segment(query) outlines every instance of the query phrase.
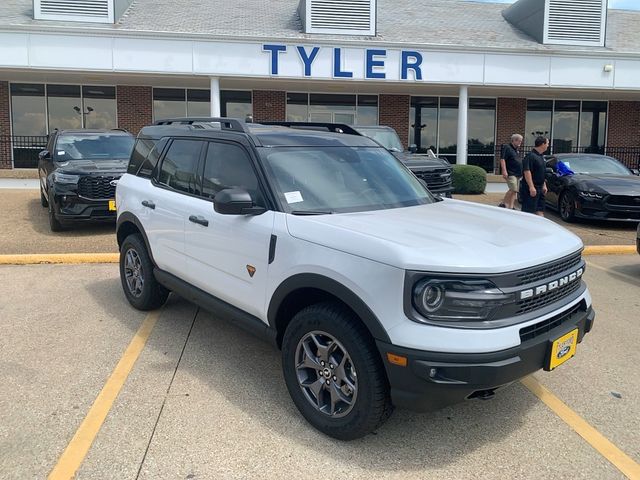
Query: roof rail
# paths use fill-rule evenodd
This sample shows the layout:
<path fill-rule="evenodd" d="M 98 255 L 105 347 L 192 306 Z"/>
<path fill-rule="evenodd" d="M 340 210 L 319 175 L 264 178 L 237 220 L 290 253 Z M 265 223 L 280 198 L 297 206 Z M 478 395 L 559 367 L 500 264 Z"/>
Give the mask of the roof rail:
<path fill-rule="evenodd" d="M 190 125 L 202 123 L 220 123 L 222 129 L 250 133 L 246 127 L 244 122 L 240 120 L 232 118 L 218 117 L 184 117 L 182 118 L 170 118 L 158 120 L 154 122 L 154 125 Z"/>
<path fill-rule="evenodd" d="M 265 125 L 286 126 L 284 127 L 303 129 L 315 129 L 313 130 L 324 129 L 336 133 L 341 133 L 361 136 L 363 135 L 349 125 L 340 123 L 316 122 L 300 122 L 278 121 L 267 121 L 265 122 L 257 122 L 260 124 Z"/>

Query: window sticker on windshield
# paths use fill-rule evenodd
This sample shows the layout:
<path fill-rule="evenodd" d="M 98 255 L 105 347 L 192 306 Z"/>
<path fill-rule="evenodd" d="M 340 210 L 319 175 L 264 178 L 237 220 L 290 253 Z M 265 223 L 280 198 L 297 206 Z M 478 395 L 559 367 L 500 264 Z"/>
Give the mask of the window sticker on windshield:
<path fill-rule="evenodd" d="M 294 191 L 290 192 L 285 192 L 284 194 L 287 201 L 290 204 L 302 202 L 304 201 L 300 191 Z"/>
<path fill-rule="evenodd" d="M 60 150 L 56 153 L 59 155 L 64 155 L 65 153 L 65 151 L 61 150 Z"/>

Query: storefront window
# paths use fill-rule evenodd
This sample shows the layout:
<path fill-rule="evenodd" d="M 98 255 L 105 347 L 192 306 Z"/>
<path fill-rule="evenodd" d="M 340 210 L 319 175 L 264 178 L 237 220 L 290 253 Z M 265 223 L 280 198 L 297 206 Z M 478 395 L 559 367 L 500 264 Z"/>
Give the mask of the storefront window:
<path fill-rule="evenodd" d="M 580 105 L 580 101 L 555 101 L 553 120 L 552 148 L 554 153 L 568 153 L 574 151 L 574 148 L 578 146 L 578 133 Z"/>
<path fill-rule="evenodd" d="M 241 91 L 223 90 L 221 93 L 221 115 L 224 117 L 236 118 L 244 120 L 248 115 L 252 115 L 253 110 L 252 107 L 252 95 L 251 91 Z"/>
<path fill-rule="evenodd" d="M 83 86 L 82 89 L 84 118 L 85 122 L 85 128 L 106 129 L 117 128 L 116 96 L 115 87 L 87 86 Z"/>
<path fill-rule="evenodd" d="M 580 119 L 580 147 L 584 148 L 587 153 L 604 153 L 606 125 L 607 107 L 607 102 L 591 101 L 584 101 L 582 104 L 582 111 Z"/>
<path fill-rule="evenodd" d="M 524 139 L 524 145 L 528 147 L 533 147 L 536 137 L 541 136 L 550 137 L 551 128 L 553 105 L 553 101 L 549 100 L 529 100 L 527 104 L 526 123 Z"/>
<path fill-rule="evenodd" d="M 211 113 L 210 106 L 210 90 L 188 89 L 187 92 L 187 115 L 191 117 L 209 117 Z"/>
<path fill-rule="evenodd" d="M 42 136 L 47 134 L 46 117 L 45 90 L 45 86 L 41 84 L 11 84 L 11 97 L 12 129 L 13 135 L 24 136 Z"/>
<path fill-rule="evenodd" d="M 452 97 L 441 97 L 440 102 L 439 129 L 439 136 L 438 155 L 449 160 L 450 162 L 455 163 L 455 156 L 457 152 L 457 138 L 458 116 L 458 98 Z"/>
<path fill-rule="evenodd" d="M 378 97 L 374 95 L 328 94 L 287 93 L 287 121 L 302 121 L 338 123 L 353 125 L 378 125 Z"/>
<path fill-rule="evenodd" d="M 47 97 L 48 115 L 49 131 L 67 129 L 77 129 L 82 128 L 83 121 L 82 120 L 83 115 L 80 86 L 74 85 L 47 85 Z"/>
<path fill-rule="evenodd" d="M 157 120 L 180 117 L 186 117 L 186 93 L 185 89 L 165 88 L 153 88 L 153 118 Z"/>
<path fill-rule="evenodd" d="M 358 95 L 357 102 L 357 106 L 356 125 L 378 125 L 378 97 L 375 95 Z"/>
<path fill-rule="evenodd" d="M 480 166 L 488 171 L 493 171 L 494 167 L 496 107 L 496 99 L 472 98 L 469 100 L 468 121 L 468 164 Z"/>
<path fill-rule="evenodd" d="M 418 152 L 425 153 L 430 149 L 437 154 L 438 111 L 438 97 L 412 97 L 411 101 L 410 116 L 410 137 L 409 141 L 410 145 L 414 144 L 418 147 Z"/>
<path fill-rule="evenodd" d="M 287 121 L 300 122 L 308 121 L 309 115 L 309 95 L 305 93 L 287 93 Z"/>

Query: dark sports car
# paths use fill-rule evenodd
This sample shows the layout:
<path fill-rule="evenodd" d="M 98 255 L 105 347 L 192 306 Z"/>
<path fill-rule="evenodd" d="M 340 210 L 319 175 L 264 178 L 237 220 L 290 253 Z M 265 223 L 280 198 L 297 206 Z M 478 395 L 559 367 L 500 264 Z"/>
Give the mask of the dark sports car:
<path fill-rule="evenodd" d="M 558 154 L 548 158 L 546 165 L 546 176 L 548 191 L 546 198 L 547 206 L 557 210 L 564 221 L 570 222 L 577 218 L 601 219 L 623 221 L 640 221 L 640 177 L 617 160 L 608 156 L 593 154 Z M 563 162 L 566 169 L 558 163 Z"/>

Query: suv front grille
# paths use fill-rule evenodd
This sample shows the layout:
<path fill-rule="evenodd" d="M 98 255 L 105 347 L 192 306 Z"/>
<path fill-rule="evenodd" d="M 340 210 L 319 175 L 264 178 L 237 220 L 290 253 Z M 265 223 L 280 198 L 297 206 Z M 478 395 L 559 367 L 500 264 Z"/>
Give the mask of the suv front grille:
<path fill-rule="evenodd" d="M 78 194 L 83 197 L 91 199 L 111 199 L 115 198 L 115 193 L 116 187 L 109 184 L 111 181 L 119 179 L 119 176 L 87 176 L 80 179 L 78 183 Z"/>
<path fill-rule="evenodd" d="M 520 332 L 520 337 L 521 343 L 535 338 L 548 332 L 561 325 L 571 318 L 572 315 L 582 308 L 580 303 L 567 311 L 545 320 L 521 329 Z"/>
<path fill-rule="evenodd" d="M 607 198 L 607 203 L 613 206 L 632 207 L 636 207 L 640 208 L 640 198 L 636 196 L 618 196 L 612 195 Z"/>
<path fill-rule="evenodd" d="M 428 188 L 432 189 L 436 189 L 446 187 L 450 185 L 451 181 L 451 170 L 444 168 L 440 169 L 430 170 L 417 171 L 419 170 L 412 170 L 413 173 L 419 178 L 423 180 L 427 183 Z"/>
<path fill-rule="evenodd" d="M 524 285 L 552 277 L 564 271 L 572 268 L 580 264 L 581 260 L 581 252 L 577 253 L 561 260 L 527 270 L 517 274 L 518 281 L 517 286 Z"/>
<path fill-rule="evenodd" d="M 582 283 L 579 279 L 568 284 L 539 296 L 518 301 L 516 304 L 517 308 L 516 315 L 527 313 L 544 307 L 562 299 L 577 291 Z"/>

